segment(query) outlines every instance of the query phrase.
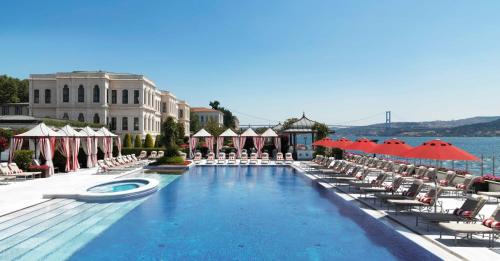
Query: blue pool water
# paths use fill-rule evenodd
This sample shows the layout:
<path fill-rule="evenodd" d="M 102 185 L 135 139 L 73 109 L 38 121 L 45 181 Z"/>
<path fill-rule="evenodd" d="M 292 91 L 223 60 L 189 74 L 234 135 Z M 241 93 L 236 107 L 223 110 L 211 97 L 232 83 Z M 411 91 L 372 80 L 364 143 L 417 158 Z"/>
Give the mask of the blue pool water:
<path fill-rule="evenodd" d="M 358 260 L 362 259 L 377 260 L 435 260 L 435 256 L 364 213 L 360 209 L 308 180 L 302 175 L 287 167 L 196 167 L 155 194 L 130 212 L 74 254 L 71 260 L 259 260 Z"/>

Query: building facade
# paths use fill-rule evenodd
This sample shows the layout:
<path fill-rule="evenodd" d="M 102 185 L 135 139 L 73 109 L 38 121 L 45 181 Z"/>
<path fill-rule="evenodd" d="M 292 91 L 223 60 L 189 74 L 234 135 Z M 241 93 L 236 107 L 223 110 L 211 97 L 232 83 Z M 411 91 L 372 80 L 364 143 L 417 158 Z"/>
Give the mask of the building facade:
<path fill-rule="evenodd" d="M 52 74 L 31 74 L 29 81 L 29 103 L 31 108 L 32 116 L 37 117 L 62 119 L 107 125 L 111 131 L 120 134 L 127 133 L 145 135 L 149 133 L 154 136 L 160 134 L 163 115 L 161 111 L 162 101 L 162 93 L 157 87 L 154 82 L 142 75 L 121 73 L 113 73 L 100 71 L 92 72 L 74 71 L 76 72 L 63 72 Z"/>
<path fill-rule="evenodd" d="M 29 103 L 5 103 L 1 105 L 1 116 L 16 115 L 22 115 L 27 116 L 30 114 L 29 111 Z"/>
<path fill-rule="evenodd" d="M 199 121 L 202 126 L 206 126 L 206 124 L 210 121 L 215 121 L 219 126 L 223 126 L 223 113 L 220 111 L 209 108 L 201 107 L 195 107 L 191 108 L 191 112 L 198 117 Z"/>

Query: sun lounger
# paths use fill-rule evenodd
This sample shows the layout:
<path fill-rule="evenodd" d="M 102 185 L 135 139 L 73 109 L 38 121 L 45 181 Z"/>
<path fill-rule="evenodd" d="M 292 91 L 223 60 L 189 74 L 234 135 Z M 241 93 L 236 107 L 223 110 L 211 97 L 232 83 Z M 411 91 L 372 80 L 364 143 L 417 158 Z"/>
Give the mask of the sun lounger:
<path fill-rule="evenodd" d="M 206 164 L 214 164 L 215 162 L 215 154 L 212 152 L 210 152 L 209 154 L 208 152 Z"/>
<path fill-rule="evenodd" d="M 495 235 L 496 234 L 500 233 L 500 205 L 498 205 L 492 215 L 481 223 L 453 223 L 455 222 L 445 223 L 441 222 L 438 224 L 441 229 L 440 236 L 441 239 L 443 229 L 449 232 L 454 236 L 455 244 L 459 243 L 457 242 L 457 236 L 461 234 L 465 234 L 466 238 L 470 238 L 475 234 L 489 234 L 488 243 L 491 247 L 492 237 L 494 241 Z"/>
<path fill-rule="evenodd" d="M 466 175 L 464 179 L 463 183 L 458 183 L 454 186 L 447 186 L 443 187 L 443 191 L 446 193 L 455 194 L 458 196 L 465 196 L 470 189 L 474 182 L 475 177 L 471 175 Z"/>
<path fill-rule="evenodd" d="M 454 171 L 447 171 L 445 178 L 437 181 L 437 182 L 440 186 L 445 187 L 451 185 L 456 176 L 456 172 Z"/>
<path fill-rule="evenodd" d="M 201 162 L 202 158 L 202 154 L 200 152 L 196 152 L 194 156 L 194 159 L 193 160 L 195 164 L 199 164 Z"/>
<path fill-rule="evenodd" d="M 412 184 L 408 189 L 408 190 L 404 191 L 400 194 L 375 194 L 376 198 L 381 199 L 379 200 L 399 199 L 415 199 L 422 189 L 423 187 L 423 182 L 420 180 L 414 180 Z"/>
<path fill-rule="evenodd" d="M 157 158 L 161 158 L 164 157 L 164 153 L 166 152 L 162 151 L 159 151 L 157 157 Z"/>
<path fill-rule="evenodd" d="M 401 176 L 395 176 L 391 184 L 383 184 L 382 186 L 378 187 L 361 187 L 359 188 L 361 192 L 366 194 L 369 193 L 393 193 L 397 191 L 400 187 L 402 184 L 404 180 Z"/>
<path fill-rule="evenodd" d="M 9 168 L 7 163 L 5 161 L 4 163 L 0 163 L 0 176 L 4 182 L 11 181 L 12 181 L 16 180 L 16 176 L 12 174 L 14 173 L 9 169 Z"/>
<path fill-rule="evenodd" d="M 276 164 L 283 164 L 284 162 L 283 154 L 282 152 L 278 152 L 276 155 Z"/>
<path fill-rule="evenodd" d="M 475 219 L 475 218 L 486 202 L 486 199 L 482 197 L 473 198 L 469 196 L 464 202 L 461 207 L 457 208 L 450 213 L 432 213 L 424 212 L 416 213 L 416 224 L 418 227 L 419 219 L 429 223 L 448 222 L 470 221 Z"/>
<path fill-rule="evenodd" d="M 383 183 L 387 177 L 387 173 L 386 173 L 383 171 L 379 173 L 375 179 L 370 181 L 371 182 L 365 182 L 357 180 L 350 181 L 349 184 L 349 190 L 350 190 L 352 186 L 353 188 L 358 189 L 362 187 L 381 187 Z"/>
<path fill-rule="evenodd" d="M 368 175 L 370 172 L 368 168 L 369 167 L 364 167 L 364 168 L 355 173 L 354 172 L 352 176 L 330 176 L 335 182 L 336 183 L 347 183 L 351 181 L 361 181 L 365 179 Z"/>
<path fill-rule="evenodd" d="M 224 152 L 220 152 L 218 156 L 217 164 L 225 164 L 226 162 L 226 156 Z"/>
<path fill-rule="evenodd" d="M 159 152 L 156 151 L 152 151 L 148 158 L 151 160 L 157 159 L 157 155 L 159 155 L 157 153 Z"/>
<path fill-rule="evenodd" d="M 242 152 L 240 162 L 240 164 L 248 164 L 248 156 L 246 152 Z"/>
<path fill-rule="evenodd" d="M 228 161 L 227 163 L 230 164 L 236 164 L 236 154 L 233 152 L 231 152 L 230 154 L 229 152 Z"/>
<path fill-rule="evenodd" d="M 146 159 L 147 157 L 147 152 L 145 151 L 141 151 L 138 157 L 137 158 L 141 160 Z"/>
<path fill-rule="evenodd" d="M 477 194 L 480 195 L 487 196 L 485 197 L 492 198 L 496 198 L 498 203 L 498 201 L 500 197 L 500 191 L 478 191 Z"/>
<path fill-rule="evenodd" d="M 262 153 L 261 164 L 269 164 L 269 154 L 267 153 Z"/>
<path fill-rule="evenodd" d="M 387 203 L 394 206 L 395 210 L 396 214 L 397 213 L 399 209 L 407 209 L 411 210 L 414 207 L 429 207 L 433 206 L 437 204 L 437 200 L 441 194 L 442 193 L 442 189 L 438 186 L 437 188 L 430 188 L 428 192 L 423 196 L 422 197 L 418 197 L 415 199 L 389 199 L 388 198 Z"/>
<path fill-rule="evenodd" d="M 249 163 L 252 164 L 256 164 L 258 163 L 257 154 L 255 153 L 251 153 L 250 158 L 250 159 Z"/>
<path fill-rule="evenodd" d="M 21 177 L 26 179 L 29 177 L 34 177 L 36 178 L 37 174 L 40 178 L 42 173 L 43 172 L 25 172 L 19 168 L 15 162 L 11 162 L 13 163 L 9 163 L 8 166 L 13 173 L 12 175 L 16 176 L 17 177 Z"/>
<path fill-rule="evenodd" d="M 293 162 L 293 158 L 292 153 L 286 153 L 285 156 L 285 164 L 292 164 Z"/>

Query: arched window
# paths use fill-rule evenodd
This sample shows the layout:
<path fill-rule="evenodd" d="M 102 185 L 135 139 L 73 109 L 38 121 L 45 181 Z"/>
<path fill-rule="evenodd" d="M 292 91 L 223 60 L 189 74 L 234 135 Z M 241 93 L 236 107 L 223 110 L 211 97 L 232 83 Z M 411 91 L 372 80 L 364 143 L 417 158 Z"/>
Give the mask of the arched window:
<path fill-rule="evenodd" d="M 65 120 L 69 120 L 69 118 L 68 113 L 64 113 L 62 118 Z"/>
<path fill-rule="evenodd" d="M 95 103 L 99 103 L 100 101 L 100 89 L 98 85 L 95 85 L 93 89 L 93 102 Z"/>
<path fill-rule="evenodd" d="M 65 103 L 69 102 L 69 90 L 68 85 L 64 85 L 63 90 L 63 102 Z"/>
<path fill-rule="evenodd" d="M 80 113 L 78 116 L 78 121 L 82 122 L 86 121 L 85 120 L 83 113 Z"/>
<path fill-rule="evenodd" d="M 78 88 L 78 101 L 79 103 L 83 103 L 85 100 L 85 92 L 83 84 L 82 86 L 81 84 Z"/>
<path fill-rule="evenodd" d="M 100 122 L 100 118 L 98 113 L 95 113 L 93 119 L 93 123 L 99 124 Z"/>

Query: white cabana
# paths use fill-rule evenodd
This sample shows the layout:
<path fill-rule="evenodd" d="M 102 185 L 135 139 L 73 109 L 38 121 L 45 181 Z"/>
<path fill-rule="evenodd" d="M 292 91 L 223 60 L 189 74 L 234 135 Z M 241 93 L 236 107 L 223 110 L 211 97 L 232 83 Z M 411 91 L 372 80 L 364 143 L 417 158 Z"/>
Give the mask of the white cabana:
<path fill-rule="evenodd" d="M 121 139 L 120 138 L 120 137 L 114 134 L 104 127 L 102 127 L 96 132 L 102 135 L 101 151 L 102 150 L 104 154 L 105 159 L 106 158 L 110 158 L 112 157 L 113 147 L 113 138 Z M 119 154 L 121 154 L 121 141 L 120 141 L 116 143 L 118 143 Z"/>
<path fill-rule="evenodd" d="M 240 135 L 240 142 L 241 148 L 242 150 L 244 146 L 246 141 L 247 136 L 248 137 L 252 137 L 253 139 L 254 147 L 256 148 L 257 152 L 257 156 L 260 157 L 261 155 L 261 151 L 263 147 L 264 143 L 264 139 L 251 128 L 250 128 L 246 130 Z"/>
<path fill-rule="evenodd" d="M 214 137 L 207 131 L 204 129 L 202 129 L 199 131 L 191 137 L 190 138 L 189 142 L 190 150 L 190 157 L 193 158 L 195 149 L 199 138 L 204 138 L 208 148 L 210 152 L 213 152 Z"/>
<path fill-rule="evenodd" d="M 225 138 L 232 138 L 232 140 L 234 145 L 238 152 L 238 141 L 239 143 L 238 135 L 232 129 L 228 128 L 222 133 L 218 136 L 217 141 L 217 154 L 218 154 L 223 145 L 224 139 Z"/>
<path fill-rule="evenodd" d="M 261 138 L 262 137 L 265 139 L 272 139 L 273 143 L 276 148 L 276 149 L 279 153 L 281 150 L 281 140 L 279 136 L 273 129 L 269 128 L 268 128 L 265 132 L 261 134 Z"/>
<path fill-rule="evenodd" d="M 82 143 L 82 146 L 86 155 L 87 155 L 87 167 L 90 168 L 97 165 L 98 138 L 104 136 L 100 133 L 95 132 L 93 129 L 87 126 L 87 127 L 83 128 L 79 133 L 87 137 L 83 139 L 86 141 Z"/>
<path fill-rule="evenodd" d="M 48 174 L 50 175 L 54 174 L 54 170 L 53 159 L 55 150 L 56 138 L 61 137 L 61 134 L 47 127 L 44 123 L 41 123 L 24 133 L 16 135 L 12 138 L 11 143 L 9 159 L 9 162 L 11 162 L 15 151 L 21 149 L 24 138 L 25 139 L 33 140 L 35 144 L 35 156 L 38 160 L 39 154 L 36 152 L 40 152 L 45 159 L 48 167 Z"/>
<path fill-rule="evenodd" d="M 66 165 L 65 170 L 66 172 L 75 171 L 80 168 L 78 160 L 78 156 L 81 140 L 79 139 L 86 137 L 86 136 L 80 133 L 67 124 L 57 132 L 61 134 L 61 141 L 59 144 L 58 149 L 66 158 Z"/>

